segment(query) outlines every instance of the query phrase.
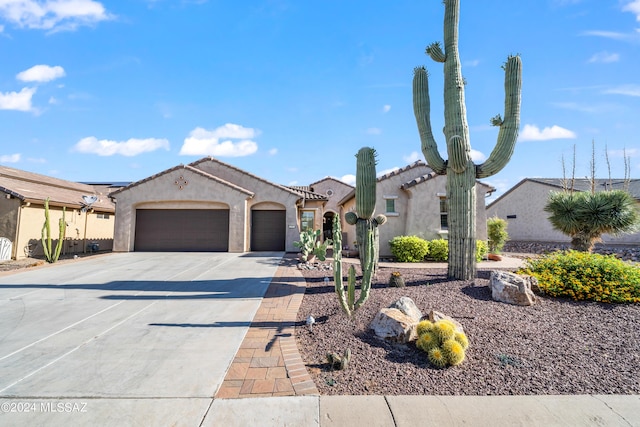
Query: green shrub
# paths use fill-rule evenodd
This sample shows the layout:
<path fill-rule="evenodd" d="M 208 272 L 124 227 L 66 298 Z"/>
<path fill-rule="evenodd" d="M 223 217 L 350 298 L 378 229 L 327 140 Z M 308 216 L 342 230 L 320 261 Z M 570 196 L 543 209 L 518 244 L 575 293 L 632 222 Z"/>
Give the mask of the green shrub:
<path fill-rule="evenodd" d="M 449 251 L 448 244 L 448 240 L 442 239 L 436 239 L 429 242 L 429 254 L 431 259 L 438 262 L 444 262 L 448 260 L 448 255 Z"/>
<path fill-rule="evenodd" d="M 389 241 L 392 254 L 398 262 L 422 262 L 427 254 L 429 253 L 429 245 L 427 241 L 417 236 L 397 236 Z"/>
<path fill-rule="evenodd" d="M 497 253 L 501 252 L 506 242 L 509 239 L 507 231 L 507 221 L 496 216 L 492 217 L 487 220 L 488 244 L 488 248 L 491 253 Z"/>
<path fill-rule="evenodd" d="M 481 262 L 485 257 L 488 253 L 489 249 L 488 243 L 482 240 L 477 240 L 476 243 L 476 254 L 475 258 L 476 262 Z"/>
<path fill-rule="evenodd" d="M 537 278 L 540 289 L 548 295 L 559 297 L 567 297 L 577 300 L 588 300 L 611 303 L 640 302 L 640 267 L 625 262 L 611 255 L 609 256 L 573 251 L 551 253 L 535 260 L 529 260 L 525 268 L 518 273 L 531 275 Z"/>

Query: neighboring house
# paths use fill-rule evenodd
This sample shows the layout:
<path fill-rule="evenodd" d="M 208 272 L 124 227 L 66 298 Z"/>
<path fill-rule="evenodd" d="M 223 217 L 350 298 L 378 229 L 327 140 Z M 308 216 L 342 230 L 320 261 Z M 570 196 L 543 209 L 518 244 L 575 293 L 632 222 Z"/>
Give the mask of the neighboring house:
<path fill-rule="evenodd" d="M 379 228 L 380 238 L 380 256 L 391 256 L 389 242 L 393 237 L 403 235 L 415 235 L 428 240 L 448 237 L 448 204 L 446 194 L 446 176 L 437 174 L 422 161 L 417 161 L 412 164 L 381 176 L 377 178 L 375 215 L 382 214 L 387 215 L 387 222 Z M 476 238 L 483 240 L 487 239 L 485 208 L 485 197 L 495 189 L 478 181 L 476 188 Z M 351 248 L 355 242 L 355 226 L 345 225 L 344 214 L 349 211 L 355 211 L 355 190 L 353 190 L 340 201 L 343 228 L 348 240 L 342 244 Z"/>
<path fill-rule="evenodd" d="M 211 157 L 207 157 L 186 165 L 179 165 L 110 193 L 116 204 L 116 217 L 114 241 L 114 251 L 218 251 L 227 252 L 272 251 L 299 251 L 292 243 L 300 238 L 301 223 L 318 230 L 322 225 L 322 211 L 327 198 L 303 187 L 288 187 L 273 183 Z M 306 212 L 319 212 L 311 219 L 302 215 Z"/>
<path fill-rule="evenodd" d="M 563 191 L 565 186 L 571 187 L 570 180 L 541 178 L 525 178 L 487 206 L 487 217 L 495 216 L 505 219 L 508 223 L 509 240 L 516 241 L 549 242 L 563 243 L 572 241 L 569 237 L 553 228 L 548 218 L 549 214 L 543 210 L 552 191 Z M 626 234 L 615 237 L 606 234 L 602 236 L 603 242 L 611 244 L 640 244 L 640 233 Z M 606 189 L 625 189 L 624 180 L 597 179 L 595 183 L 596 191 L 602 191 Z M 628 182 L 628 190 L 633 197 L 640 202 L 640 180 L 636 179 Z M 573 188 L 577 191 L 591 191 L 591 181 L 587 179 L 575 179 Z"/>
<path fill-rule="evenodd" d="M 44 201 L 49 198 L 51 236 L 55 247 L 59 234 L 58 222 L 65 207 L 66 237 L 62 250 L 64 254 L 84 252 L 95 249 L 97 244 L 100 250 L 111 250 L 113 236 L 115 207 L 112 202 L 106 195 L 101 193 L 93 186 L 59 179 L 11 168 L 0 165 L 0 236 L 12 241 L 11 257 L 16 259 L 28 256 L 40 256 L 44 255 L 41 240 L 41 233 L 45 219 L 44 210 Z M 82 196 L 96 196 L 96 201 L 89 206 Z"/>

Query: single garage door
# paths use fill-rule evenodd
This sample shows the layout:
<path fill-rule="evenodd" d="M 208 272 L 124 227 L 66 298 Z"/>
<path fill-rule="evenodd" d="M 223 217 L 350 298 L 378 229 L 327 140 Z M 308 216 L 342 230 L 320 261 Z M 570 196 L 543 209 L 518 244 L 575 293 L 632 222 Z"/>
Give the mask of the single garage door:
<path fill-rule="evenodd" d="M 134 251 L 161 251 L 222 252 L 228 251 L 229 229 L 229 210 L 179 209 L 137 209 L 136 214 L 136 223 Z"/>
<path fill-rule="evenodd" d="M 252 219 L 251 236 L 251 251 L 285 251 L 286 227 L 286 211 L 282 210 L 254 210 L 251 215 Z"/>

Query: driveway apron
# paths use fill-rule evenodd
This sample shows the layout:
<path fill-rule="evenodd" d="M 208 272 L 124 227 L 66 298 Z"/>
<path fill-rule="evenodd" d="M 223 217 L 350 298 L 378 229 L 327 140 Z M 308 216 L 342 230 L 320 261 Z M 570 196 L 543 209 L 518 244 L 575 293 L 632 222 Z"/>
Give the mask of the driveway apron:
<path fill-rule="evenodd" d="M 251 254 L 211 253 L 120 253 L 74 261 L 0 277 L 0 401 L 4 410 L 0 413 L 0 425 L 82 425 L 96 421 L 103 425 L 152 425 L 154 420 L 166 425 L 199 425 L 240 345 L 282 257 L 282 252 Z"/>

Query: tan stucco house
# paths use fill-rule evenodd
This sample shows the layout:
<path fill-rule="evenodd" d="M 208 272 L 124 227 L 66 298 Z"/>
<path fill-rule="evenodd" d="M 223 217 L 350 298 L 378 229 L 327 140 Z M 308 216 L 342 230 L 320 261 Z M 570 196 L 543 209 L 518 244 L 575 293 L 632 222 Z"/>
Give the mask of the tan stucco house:
<path fill-rule="evenodd" d="M 49 198 L 51 233 L 54 247 L 59 235 L 58 224 L 65 207 L 66 237 L 62 250 L 64 254 L 80 253 L 99 248 L 99 250 L 111 250 L 113 235 L 115 206 L 105 193 L 90 185 L 67 181 L 0 165 L 0 236 L 11 241 L 11 258 L 16 259 L 31 256 L 43 256 L 41 233 L 45 218 L 44 213 L 44 201 Z M 83 196 L 95 196 L 95 202 L 88 204 Z"/>
<path fill-rule="evenodd" d="M 446 176 L 438 175 L 421 160 L 378 177 L 376 188 L 376 214 L 386 214 L 388 221 L 379 228 L 380 238 L 380 256 L 391 256 L 389 242 L 393 237 L 403 235 L 414 235 L 430 240 L 441 237 L 446 239 L 448 235 L 448 205 L 446 195 Z M 481 240 L 487 239 L 485 208 L 485 197 L 495 189 L 479 181 L 476 186 L 476 237 Z M 355 210 L 355 191 L 351 190 L 340 202 L 343 228 L 349 247 L 352 247 L 356 239 L 354 226 L 348 225 L 344 219 L 344 213 Z"/>
<path fill-rule="evenodd" d="M 507 221 L 509 238 L 513 241 L 534 242 L 568 243 L 571 239 L 553 228 L 548 218 L 549 214 L 543 211 L 551 191 L 562 191 L 565 185 L 570 185 L 567 180 L 544 178 L 525 178 L 487 206 L 487 217 L 497 216 Z M 602 236 L 603 243 L 612 244 L 628 244 L 635 245 L 640 244 L 640 233 L 624 234 L 616 237 L 606 234 Z M 597 179 L 595 183 L 596 192 L 611 188 L 618 189 L 625 188 L 624 180 L 618 179 Z M 640 180 L 636 179 L 628 182 L 628 190 L 633 197 L 640 202 Z M 590 191 L 592 182 L 588 179 L 575 179 L 573 188 L 577 191 Z"/>
<path fill-rule="evenodd" d="M 322 214 L 327 198 L 302 187 L 288 187 L 273 183 L 211 157 L 207 157 L 186 165 L 179 165 L 110 193 L 116 204 L 116 217 L 114 241 L 114 251 L 220 251 L 227 252 L 272 251 L 298 251 L 293 242 L 299 240 L 301 228 L 312 225 L 315 230 L 322 226 Z"/>

